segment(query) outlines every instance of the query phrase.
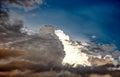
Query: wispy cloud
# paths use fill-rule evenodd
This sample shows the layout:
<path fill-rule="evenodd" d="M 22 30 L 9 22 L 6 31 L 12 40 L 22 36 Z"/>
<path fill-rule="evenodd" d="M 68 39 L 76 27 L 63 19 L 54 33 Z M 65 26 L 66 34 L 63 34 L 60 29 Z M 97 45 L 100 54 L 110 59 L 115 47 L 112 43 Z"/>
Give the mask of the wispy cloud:
<path fill-rule="evenodd" d="M 37 4 L 38 5 L 41 5 L 43 2 L 43 0 L 1 0 L 0 2 L 3 2 L 11 5 L 16 7 L 23 8 L 26 10 L 30 10 L 35 8 Z"/>

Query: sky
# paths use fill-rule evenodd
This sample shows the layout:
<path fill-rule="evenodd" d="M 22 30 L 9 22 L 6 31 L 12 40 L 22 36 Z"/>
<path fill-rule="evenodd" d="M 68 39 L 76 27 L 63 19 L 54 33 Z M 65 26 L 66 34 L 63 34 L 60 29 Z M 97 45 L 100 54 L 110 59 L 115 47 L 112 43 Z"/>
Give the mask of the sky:
<path fill-rule="evenodd" d="M 48 25 L 52 25 L 57 29 L 61 29 L 66 33 L 71 36 L 72 39 L 79 40 L 91 40 L 95 42 L 112 43 L 116 44 L 119 48 L 120 40 L 119 32 L 120 34 L 120 1 L 118 0 L 43 0 L 41 4 L 40 5 L 34 4 L 35 5 L 36 5 L 34 9 L 31 9 L 27 10 L 23 8 L 17 8 L 13 6 L 10 6 L 8 5 L 11 10 L 16 12 L 24 21 L 25 22 L 25 26 L 29 26 L 31 29 L 35 30 L 39 30 L 40 27 L 47 24 Z"/>

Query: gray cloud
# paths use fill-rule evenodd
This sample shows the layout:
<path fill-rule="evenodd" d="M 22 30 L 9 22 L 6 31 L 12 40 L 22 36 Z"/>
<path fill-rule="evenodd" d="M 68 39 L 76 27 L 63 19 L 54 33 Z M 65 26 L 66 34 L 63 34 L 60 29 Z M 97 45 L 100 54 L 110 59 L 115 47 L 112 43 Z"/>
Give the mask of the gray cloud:
<path fill-rule="evenodd" d="M 0 32 L 5 33 L 3 32 L 7 33 L 11 33 L 16 32 L 20 33 L 20 29 L 23 27 L 24 23 L 22 19 L 19 15 L 14 12 L 9 10 L 8 8 L 8 10 L 4 8 L 0 8 Z M 2 9 L 3 9 L 3 10 L 2 11 Z"/>
<path fill-rule="evenodd" d="M 31 10 L 35 8 L 39 5 L 42 4 L 42 0 L 0 0 L 0 32 L 5 33 L 3 32 L 8 33 L 16 33 L 14 32 L 19 33 L 20 33 L 20 30 L 24 25 L 23 19 L 17 14 L 13 11 L 12 11 L 8 8 L 9 7 L 5 5 L 7 4 L 20 8 L 24 8 L 26 10 Z"/>
<path fill-rule="evenodd" d="M 0 53 L 1 51 L 0 58 L 0 59 L 5 58 L 14 57 L 23 55 L 27 54 L 25 52 L 18 50 L 14 50 L 2 48 L 0 48 Z"/>
<path fill-rule="evenodd" d="M 39 5 L 43 3 L 43 1 L 41 0 L 1 0 L 1 2 L 5 2 L 4 3 L 12 5 L 16 7 L 23 8 L 26 10 L 30 10 L 36 8 L 34 7 L 38 7 L 35 5 Z"/>
<path fill-rule="evenodd" d="M 12 38 L 7 38 L 8 40 L 11 39 L 14 41 L 17 39 L 17 40 L 24 40 L 19 42 L 12 43 L 9 47 L 13 47 L 17 49 L 24 50 L 30 55 L 22 57 L 21 57 L 17 59 L 13 59 L 9 62 L 6 63 L 8 64 L 0 64 L 0 71 L 2 71 L 2 73 L 0 73 L 0 77 L 47 77 L 45 76 L 50 77 L 118 77 L 115 75 L 117 75 L 115 71 L 106 69 L 110 67 L 110 68 L 117 67 L 113 65 L 107 65 L 108 64 L 106 63 L 112 61 L 110 57 L 106 57 L 100 60 L 101 59 L 96 59 L 93 61 L 100 61 L 104 63 L 100 66 L 95 67 L 93 66 L 90 67 L 78 66 L 74 68 L 73 67 L 69 65 L 65 66 L 62 66 L 60 63 L 62 62 L 64 55 L 63 47 L 61 43 L 58 39 L 54 33 L 54 28 L 48 25 L 45 26 L 41 27 L 41 28 L 38 35 L 28 37 L 20 36 L 15 38 L 11 37 Z M 90 43 L 90 47 L 86 47 L 94 51 L 95 47 L 100 47 L 100 48 L 97 49 L 100 50 L 101 46 L 103 45 L 93 44 L 95 45 L 91 44 Z M 110 51 L 114 49 L 109 49 L 109 47 L 106 48 L 110 50 L 108 51 Z M 105 62 L 106 64 L 106 65 L 103 65 Z M 105 45 L 104 46 L 109 46 L 107 45 L 103 44 Z M 113 48 L 115 48 L 114 45 Z M 26 40 L 23 39 L 28 39 Z M 107 47 L 103 47 L 105 48 Z M 117 76 L 119 77 L 119 75 Z M 110 73 L 111 72 L 113 73 Z"/>
<path fill-rule="evenodd" d="M 113 53 L 114 57 L 115 57 L 115 55 L 117 55 L 116 57 L 118 57 L 119 56 L 119 51 L 115 44 L 102 44 L 102 43 L 94 43 L 94 42 L 88 42 L 89 45 L 88 46 L 85 46 L 85 48 L 81 51 L 86 52 L 88 55 L 90 53 L 91 55 L 95 55 L 96 56 L 96 55 L 101 55 L 103 58 L 105 55 L 112 55 Z M 118 54 L 118 55 L 117 54 Z"/>
<path fill-rule="evenodd" d="M 89 45 L 84 47 L 82 50 L 82 52 L 83 52 L 90 55 L 90 59 L 89 57 L 91 63 L 93 64 L 91 65 L 95 65 L 98 66 L 96 65 L 100 66 L 98 65 L 112 64 L 116 64 L 114 65 L 119 64 L 120 64 L 119 59 L 120 53 L 116 46 L 117 45 L 111 44 L 100 44 L 99 42 L 99 44 L 92 42 L 88 42 Z"/>
<path fill-rule="evenodd" d="M 112 56 L 105 56 L 104 59 L 100 58 L 102 59 L 98 58 L 93 58 L 91 61 L 92 65 L 95 66 L 99 66 L 109 64 L 114 64 L 114 59 L 110 57 Z M 112 59 L 113 59 L 113 60 L 112 61 Z"/>

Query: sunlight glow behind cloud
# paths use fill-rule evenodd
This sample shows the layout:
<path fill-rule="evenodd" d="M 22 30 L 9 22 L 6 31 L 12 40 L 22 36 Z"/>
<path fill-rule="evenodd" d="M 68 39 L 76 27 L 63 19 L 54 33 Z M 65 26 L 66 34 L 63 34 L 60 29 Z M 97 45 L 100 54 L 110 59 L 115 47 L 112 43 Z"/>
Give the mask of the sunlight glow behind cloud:
<path fill-rule="evenodd" d="M 64 32 L 60 30 L 56 30 L 55 32 L 56 34 L 59 38 L 60 39 L 64 46 L 64 50 L 66 55 L 65 56 L 62 63 L 64 64 L 62 65 L 69 63 L 67 64 L 74 65 L 74 67 L 78 65 L 89 66 L 92 64 L 88 61 L 89 56 L 88 58 L 88 55 L 82 52 L 81 53 L 81 49 L 84 47 L 77 44 L 79 43 L 75 42 L 73 43 L 70 39 L 70 37 L 68 35 L 64 34 Z"/>

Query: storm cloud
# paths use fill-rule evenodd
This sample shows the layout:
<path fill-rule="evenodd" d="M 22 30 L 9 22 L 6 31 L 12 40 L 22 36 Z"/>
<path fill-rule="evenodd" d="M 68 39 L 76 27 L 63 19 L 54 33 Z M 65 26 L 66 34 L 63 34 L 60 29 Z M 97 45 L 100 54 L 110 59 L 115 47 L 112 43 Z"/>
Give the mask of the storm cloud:
<path fill-rule="evenodd" d="M 101 65 L 94 66 L 97 65 L 89 66 L 77 65 L 76 67 L 72 67 L 74 66 L 69 64 L 62 65 L 62 62 L 65 54 L 63 45 L 62 44 L 58 37 L 56 35 L 53 27 L 49 25 L 46 25 L 42 27 L 41 28 L 38 34 L 29 36 L 27 35 L 23 36 L 11 37 L 7 39 L 9 40 L 4 39 L 3 44 L 5 44 L 4 41 L 8 41 L 11 40 L 12 42 L 6 46 L 7 45 L 0 46 L 2 47 L 9 48 L 7 49 L 1 49 L 0 52 L 7 51 L 3 54 L 7 54 L 8 58 L 9 57 L 13 57 L 8 59 L 6 59 L 2 54 L 2 59 L 0 62 L 0 76 L 3 77 L 47 77 L 45 76 L 50 77 L 52 76 L 57 77 L 80 77 L 112 77 L 117 76 L 119 77 L 119 69 L 114 69 L 119 67 L 119 65 L 116 66 L 111 63 L 109 65 L 106 61 L 111 62 L 111 60 L 112 60 L 110 56 L 106 56 L 105 58 L 96 58 L 98 59 L 93 58 L 94 63 L 100 64 L 99 63 L 99 61 Z M 90 45 L 89 47 L 82 43 L 73 41 L 72 40 L 71 45 L 77 46 L 73 43 L 77 43 L 77 44 L 82 46 L 83 50 L 86 46 L 86 49 L 87 47 L 89 52 L 90 48 L 92 49 L 91 51 L 95 49 L 96 46 L 99 47 L 103 45 L 98 46 L 100 45 L 94 44 L 94 45 L 87 43 Z M 109 51 L 111 51 L 115 49 L 116 51 L 116 47 L 113 46 L 113 48 L 110 47 Z M 88 52 L 82 51 L 82 53 L 87 54 L 89 54 Z M 109 47 L 103 47 L 103 48 L 108 50 Z M 18 42 L 14 42 L 17 38 Z M 17 53 L 20 51 L 21 51 L 21 53 Z M 105 45 L 103 46 L 107 46 L 109 45 Z M 102 50 L 100 49 L 98 48 L 98 50 Z M 13 53 L 10 53 L 11 51 Z M 118 72 L 118 73 L 116 72 L 117 70 Z M 107 50 L 106 52 L 108 52 Z M 89 55 L 85 55 L 87 56 Z M 103 65 L 102 63 L 103 61 Z"/>

